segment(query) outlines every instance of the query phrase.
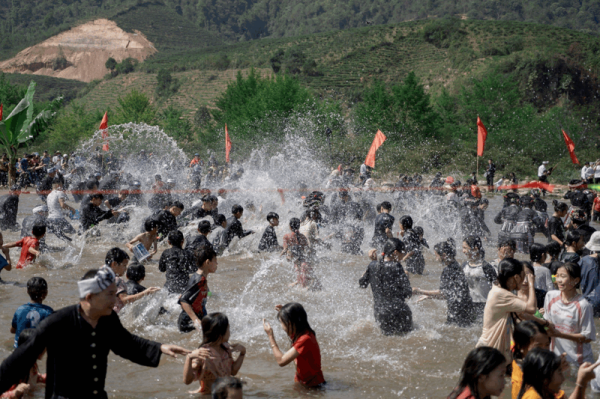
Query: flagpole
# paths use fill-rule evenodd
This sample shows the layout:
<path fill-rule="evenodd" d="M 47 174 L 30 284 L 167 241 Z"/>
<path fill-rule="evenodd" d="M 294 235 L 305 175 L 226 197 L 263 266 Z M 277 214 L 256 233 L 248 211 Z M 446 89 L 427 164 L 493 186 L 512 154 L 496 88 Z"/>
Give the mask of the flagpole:
<path fill-rule="evenodd" d="M 477 182 L 476 182 L 478 185 L 478 173 L 479 157 L 477 151 L 478 153 L 478 149 L 476 146 L 476 156 L 477 160 L 476 173 L 476 178 Z M 479 136 L 477 132 L 477 144 L 479 140 Z M 477 115 L 479 121 L 479 114 L 478 116 Z M 479 126 L 478 129 L 479 131 Z M 478 147 L 478 144 L 477 145 Z"/>

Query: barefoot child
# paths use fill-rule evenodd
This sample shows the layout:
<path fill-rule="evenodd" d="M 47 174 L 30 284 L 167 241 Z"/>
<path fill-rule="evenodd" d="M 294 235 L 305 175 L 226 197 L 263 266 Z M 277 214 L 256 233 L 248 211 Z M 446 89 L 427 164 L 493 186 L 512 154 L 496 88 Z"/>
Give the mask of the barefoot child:
<path fill-rule="evenodd" d="M 13 317 L 10 332 L 15 335 L 14 348 L 18 347 L 20 333 L 26 329 L 35 328 L 40 322 L 53 313 L 53 308 L 42 304 L 48 293 L 48 288 L 46 280 L 40 277 L 33 277 L 27 281 L 27 292 L 32 302 L 20 306 L 16 311 Z"/>
<path fill-rule="evenodd" d="M 126 273 L 129 257 L 126 252 L 116 247 L 109 250 L 105 258 L 105 264 L 112 269 L 116 276 L 115 283 L 117 287 L 117 298 L 113 310 L 118 313 L 125 305 L 136 301 L 147 295 L 151 294 L 160 290 L 158 287 L 151 287 L 140 293 L 133 295 L 127 295 L 127 286 L 121 277 Z"/>
<path fill-rule="evenodd" d="M 275 307 L 278 312 L 277 317 L 282 327 L 290 339 L 293 346 L 285 354 L 280 350 L 276 341 L 270 324 L 263 318 L 263 327 L 269 339 L 269 342 L 278 365 L 282 368 L 293 361 L 296 363 L 295 382 L 299 383 L 305 387 L 315 388 L 320 387 L 326 383 L 321 368 L 321 357 L 319 345 L 316 339 L 316 335 L 310 326 L 307 319 L 307 313 L 301 304 L 297 303 L 289 303 L 283 306 L 279 305 Z"/>
<path fill-rule="evenodd" d="M 40 239 L 44 237 L 46 232 L 46 225 L 35 225 L 32 229 L 33 238 L 28 236 L 16 242 L 3 245 L 2 250 L 15 247 L 21 247 L 21 255 L 16 267 L 17 269 L 21 269 L 26 266 L 34 262 L 36 258 L 40 255 L 39 244 Z"/>
<path fill-rule="evenodd" d="M 190 277 L 187 287 L 181 296 L 178 302 L 182 308 L 178 321 L 178 326 L 180 331 L 185 333 L 193 331 L 194 329 L 201 330 L 201 320 L 207 313 L 206 306 L 209 290 L 207 279 L 209 274 L 216 272 L 218 265 L 217 260 L 217 256 L 214 250 L 210 248 L 206 248 L 197 254 L 197 264 L 198 268 L 197 272 Z"/>
<path fill-rule="evenodd" d="M 190 393 L 199 393 L 206 394 L 210 393 L 216 378 L 235 376 L 239 371 L 243 363 L 246 352 L 246 348 L 240 344 L 229 345 L 230 332 L 228 319 L 223 313 L 212 313 L 202 318 L 201 324 L 203 339 L 202 343 L 198 349 L 193 351 L 187 355 L 184 367 L 183 376 L 184 382 L 187 386 L 194 381 L 200 381 L 200 390 Z M 232 352 L 239 352 L 239 355 L 234 362 Z"/>
<path fill-rule="evenodd" d="M 134 243 L 139 242 L 143 244 L 145 248 L 151 255 L 146 259 L 151 259 L 153 255 L 157 253 L 157 248 L 158 242 L 157 238 L 158 230 L 158 226 L 156 222 L 152 220 L 146 220 L 144 223 L 145 232 L 138 235 L 129 242 L 126 245 L 133 254 Z M 151 247 L 155 248 L 150 252 Z"/>

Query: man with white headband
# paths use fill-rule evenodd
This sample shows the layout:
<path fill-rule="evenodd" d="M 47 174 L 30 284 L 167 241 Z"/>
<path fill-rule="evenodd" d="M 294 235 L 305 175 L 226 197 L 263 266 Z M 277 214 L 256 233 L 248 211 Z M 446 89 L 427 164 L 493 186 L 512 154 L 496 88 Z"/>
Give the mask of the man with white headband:
<path fill-rule="evenodd" d="M 47 348 L 47 377 L 45 397 L 54 399 L 97 398 L 106 399 L 105 384 L 107 369 L 107 358 L 110 351 L 135 363 L 150 367 L 158 367 L 162 353 L 174 357 L 178 354 L 186 355 L 189 351 L 181 347 L 153 342 L 129 333 L 122 325 L 118 316 L 113 310 L 116 299 L 115 275 L 110 267 L 104 266 L 98 270 L 89 270 L 78 284 L 80 303 L 57 311 L 39 324 L 32 339 L 15 350 L 0 366 L 0 394 L 5 392 L 24 375 L 28 375 L 29 371 L 43 351 Z"/>

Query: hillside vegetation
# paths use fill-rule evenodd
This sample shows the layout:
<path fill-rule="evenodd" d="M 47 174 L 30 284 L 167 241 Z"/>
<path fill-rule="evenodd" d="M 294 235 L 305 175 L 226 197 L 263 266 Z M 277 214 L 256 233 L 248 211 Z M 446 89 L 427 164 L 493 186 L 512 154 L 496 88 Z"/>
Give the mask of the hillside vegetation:
<path fill-rule="evenodd" d="M 115 20 L 125 29 L 138 29 L 148 36 L 160 50 L 170 50 L 178 48 L 200 48 L 225 42 L 235 42 L 268 37 L 290 37 L 344 29 L 460 15 L 467 19 L 530 22 L 596 33 L 600 30 L 600 0 L 532 0 L 499 1 L 495 0 L 438 0 L 420 1 L 398 0 L 345 0 L 341 1 L 313 0 L 116 0 L 0 0 L 0 59 L 9 58 L 17 52 L 82 22 L 101 17 Z"/>

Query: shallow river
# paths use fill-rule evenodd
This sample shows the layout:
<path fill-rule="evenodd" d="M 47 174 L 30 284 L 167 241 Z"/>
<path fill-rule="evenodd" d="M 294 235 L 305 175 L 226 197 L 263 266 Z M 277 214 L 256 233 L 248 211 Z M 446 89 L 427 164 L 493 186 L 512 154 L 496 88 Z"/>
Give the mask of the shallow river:
<path fill-rule="evenodd" d="M 349 398 L 445 398 L 456 384 L 460 367 L 466 355 L 475 345 L 481 331 L 481 326 L 464 329 L 445 325 L 445 302 L 432 300 L 417 304 L 415 298 L 409 301 L 415 324 L 415 331 L 403 337 L 384 337 L 374 322 L 371 291 L 358 289 L 358 280 L 368 264 L 366 257 L 352 257 L 335 252 L 325 253 L 317 269 L 324 290 L 315 293 L 287 287 L 294 278 L 290 265 L 277 256 L 258 255 L 247 248 L 256 248 L 260 233 L 232 245 L 231 254 L 218 259 L 218 271 L 208 279 L 212 294 L 207 306 L 208 312 L 221 311 L 229 317 L 231 328 L 231 342 L 239 342 L 247 347 L 247 355 L 239 376 L 246 382 L 245 397 L 295 398 L 300 397 Z M 139 230 L 139 216 L 128 231 L 116 234 L 103 227 L 101 238 L 89 239 L 85 245 L 80 241 L 60 252 L 44 255 L 39 262 L 25 269 L 2 273 L 3 280 L 21 285 L 0 284 L 0 359 L 4 359 L 12 351 L 13 337 L 9 332 L 12 316 L 17 307 L 29 300 L 23 285 L 31 276 L 42 276 L 49 282 L 49 294 L 45 303 L 55 309 L 77 303 L 76 282 L 87 269 L 101 266 L 107 250 L 114 245 L 121 246 Z M 267 318 L 274 327 L 278 343 L 284 350 L 289 348 L 289 342 L 275 318 L 274 306 L 292 301 L 304 304 L 320 345 L 327 388 L 319 392 L 306 392 L 294 386 L 294 366 L 278 367 L 271 353 L 268 341 L 262 327 L 262 319 Z M 157 369 L 140 367 L 111 354 L 106 386 L 110 398 L 161 398 L 190 397 L 188 391 L 199 388 L 196 383 L 186 387 L 182 382 L 183 359 L 163 358 Z M 166 299 L 160 292 L 156 297 L 145 299 L 127 307 L 120 316 L 124 325 L 137 334 L 150 339 L 195 349 L 202 338 L 198 333 L 180 334 L 175 326 L 179 310 L 173 299 Z M 426 276 L 410 276 L 411 285 L 426 289 L 438 289 L 441 267 L 427 251 Z M 165 276 L 158 271 L 157 264 L 146 265 L 147 275 L 144 286 L 163 286 Z M 18 221 L 28 215 L 39 201 L 35 195 L 22 195 Z M 497 227 L 491 220 L 500 207 L 500 197 L 495 197 L 486 215 L 487 223 L 496 235 Z M 243 224 L 263 231 L 265 223 L 263 214 L 260 219 L 248 220 Z M 282 224 L 277 230 L 280 242 L 287 229 L 288 215 L 282 213 Z M 423 226 L 431 247 L 439 240 L 429 226 Z M 18 239 L 18 233 L 4 232 L 5 243 Z M 165 303 L 171 313 L 165 316 L 157 316 L 160 305 Z M 494 259 L 496 250 L 490 246 L 486 251 L 488 261 Z M 365 243 L 370 241 L 373 227 L 367 226 Z M 52 245 L 65 245 L 52 236 L 47 241 Z M 11 255 L 16 264 L 19 252 L 13 248 Z M 600 353 L 600 344 L 592 343 L 595 354 Z M 536 241 L 546 242 L 539 234 Z M 166 247 L 162 244 L 157 258 Z M 510 394 L 508 383 L 504 393 Z M 461 252 L 458 260 L 465 260 Z M 402 213 L 392 212 L 398 218 Z"/>

